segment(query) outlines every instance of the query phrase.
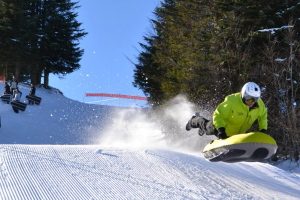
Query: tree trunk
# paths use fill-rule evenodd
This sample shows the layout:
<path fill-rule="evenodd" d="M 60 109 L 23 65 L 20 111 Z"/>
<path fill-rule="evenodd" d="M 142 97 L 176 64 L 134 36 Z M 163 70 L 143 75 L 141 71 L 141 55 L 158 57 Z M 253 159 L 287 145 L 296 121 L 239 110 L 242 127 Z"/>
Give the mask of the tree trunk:
<path fill-rule="evenodd" d="M 21 65 L 18 61 L 15 66 L 14 79 L 15 77 L 16 81 L 20 82 L 18 81 L 20 81 L 20 77 Z"/>
<path fill-rule="evenodd" d="M 39 67 L 36 67 L 32 69 L 31 74 L 31 83 L 35 85 L 37 85 L 41 83 L 41 73 Z"/>
<path fill-rule="evenodd" d="M 49 87 L 49 73 L 47 69 L 45 69 L 44 72 L 44 87 L 47 88 Z"/>

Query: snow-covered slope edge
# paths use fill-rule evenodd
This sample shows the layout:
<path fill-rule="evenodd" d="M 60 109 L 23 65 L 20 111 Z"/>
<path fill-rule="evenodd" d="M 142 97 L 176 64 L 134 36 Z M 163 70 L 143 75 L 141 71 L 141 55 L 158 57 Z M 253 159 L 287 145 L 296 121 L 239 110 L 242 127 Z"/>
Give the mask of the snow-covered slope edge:
<path fill-rule="evenodd" d="M 0 143 L 9 144 L 15 143 L 18 144 L 88 144 L 95 143 L 93 140 L 97 138 L 105 124 L 110 118 L 112 113 L 115 109 L 109 106 L 105 106 L 88 104 L 84 104 L 67 98 L 55 90 L 47 90 L 43 88 L 37 88 L 36 95 L 42 97 L 41 105 L 27 105 L 25 112 L 14 113 L 10 104 L 6 104 L 0 101 L 1 128 L 0 129 Z M 19 87 L 23 94 L 22 95 L 21 101 L 27 102 L 26 96 L 29 92 L 29 87 L 19 83 Z"/>

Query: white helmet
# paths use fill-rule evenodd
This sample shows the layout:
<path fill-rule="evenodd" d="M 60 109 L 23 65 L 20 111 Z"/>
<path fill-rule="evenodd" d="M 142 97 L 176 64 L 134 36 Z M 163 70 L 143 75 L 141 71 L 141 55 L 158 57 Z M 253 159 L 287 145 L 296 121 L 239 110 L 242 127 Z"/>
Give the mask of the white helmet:
<path fill-rule="evenodd" d="M 242 87 L 241 94 L 241 95 L 244 100 L 253 99 L 256 101 L 261 97 L 261 90 L 260 88 L 256 83 L 252 82 L 248 82 Z"/>

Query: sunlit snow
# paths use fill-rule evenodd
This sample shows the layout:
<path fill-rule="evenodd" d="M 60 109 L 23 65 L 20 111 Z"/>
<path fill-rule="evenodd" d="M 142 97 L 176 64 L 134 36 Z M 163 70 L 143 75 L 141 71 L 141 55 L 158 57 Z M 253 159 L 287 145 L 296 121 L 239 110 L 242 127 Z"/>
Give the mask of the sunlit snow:
<path fill-rule="evenodd" d="M 198 136 L 196 130 L 189 132 L 185 132 L 185 123 L 194 111 L 198 110 L 194 106 L 186 101 L 184 97 L 178 97 L 158 110 L 131 108 L 123 108 L 101 105 L 85 104 L 68 99 L 58 92 L 38 88 L 36 95 L 43 97 L 40 105 L 28 105 L 26 111 L 16 114 L 9 104 L 1 103 L 0 109 L 2 125 L 0 129 L 0 200 L 48 200 L 61 199 L 65 200 L 128 199 L 222 199 L 300 199 L 300 171 L 297 163 L 288 161 L 273 165 L 266 163 L 213 163 L 205 160 L 201 154 L 202 147 L 213 138 Z M 26 86 L 21 84 L 20 88 L 23 92 L 22 101 L 26 101 L 25 97 L 30 89 Z"/>

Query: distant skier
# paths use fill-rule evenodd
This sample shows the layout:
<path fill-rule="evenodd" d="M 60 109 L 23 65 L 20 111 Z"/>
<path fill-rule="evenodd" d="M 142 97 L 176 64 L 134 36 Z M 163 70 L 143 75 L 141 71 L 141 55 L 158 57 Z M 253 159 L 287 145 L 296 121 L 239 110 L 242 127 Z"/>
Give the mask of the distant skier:
<path fill-rule="evenodd" d="M 17 87 L 15 90 L 14 88 L 13 95 L 13 101 L 20 101 L 22 94 L 22 93 Z"/>
<path fill-rule="evenodd" d="M 31 96 L 35 96 L 36 90 L 35 86 L 33 85 L 35 84 L 31 84 L 31 88 L 29 94 L 27 95 Z M 29 99 L 28 102 L 31 106 L 32 105 L 34 104 L 34 101 L 31 99 Z"/>
<path fill-rule="evenodd" d="M 29 94 L 31 96 L 35 96 L 36 90 L 35 86 L 33 85 L 35 84 L 31 84 L 31 88 Z"/>
<path fill-rule="evenodd" d="M 13 98 L 11 103 L 13 104 L 15 102 L 20 102 L 21 97 L 22 93 L 20 92 L 18 88 L 17 88 L 13 90 Z M 19 111 L 16 107 L 12 106 L 13 109 L 15 113 L 18 113 Z"/>
<path fill-rule="evenodd" d="M 16 79 L 17 78 L 13 78 L 12 82 L 11 80 L 10 89 L 10 90 L 12 94 L 14 90 L 17 89 L 18 85 L 18 83 Z"/>
<path fill-rule="evenodd" d="M 11 94 L 10 86 L 6 80 L 4 90 L 4 94 Z"/>
<path fill-rule="evenodd" d="M 256 83 L 252 82 L 247 82 L 242 88 L 241 92 L 232 94 L 227 96 L 223 102 L 219 104 L 213 114 L 213 120 L 211 121 L 205 118 L 198 113 L 192 116 L 192 117 L 188 122 L 186 126 L 186 130 L 190 130 L 193 128 L 199 128 L 199 135 L 214 135 L 221 139 L 225 139 L 233 135 L 242 133 L 246 133 L 252 126 L 257 119 L 260 131 L 265 133 L 268 127 L 267 118 L 267 110 L 264 103 L 261 98 L 261 89 Z"/>

